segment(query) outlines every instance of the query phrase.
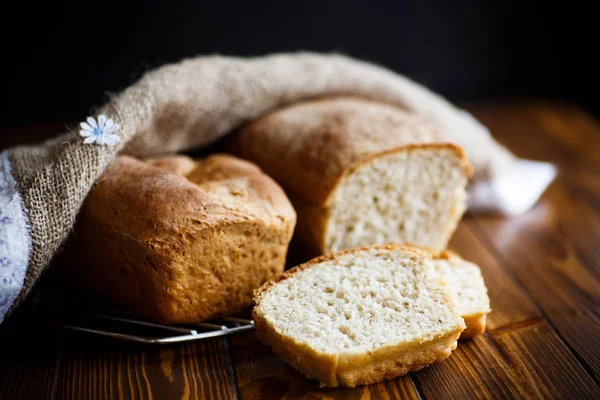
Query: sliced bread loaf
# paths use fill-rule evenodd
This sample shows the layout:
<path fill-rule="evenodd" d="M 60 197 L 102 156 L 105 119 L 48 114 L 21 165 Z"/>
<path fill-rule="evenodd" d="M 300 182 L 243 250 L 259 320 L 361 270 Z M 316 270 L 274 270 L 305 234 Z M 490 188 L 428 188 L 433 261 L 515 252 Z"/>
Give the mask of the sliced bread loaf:
<path fill-rule="evenodd" d="M 256 291 L 253 315 L 258 336 L 265 342 L 284 360 L 309 377 L 318 380 L 324 387 L 353 387 L 394 378 L 448 357 L 457 344 L 457 340 L 465 326 L 449 289 L 431 262 L 426 252 L 403 246 L 384 245 L 349 250 L 317 258 L 288 271 L 277 280 L 268 283 Z"/>
<path fill-rule="evenodd" d="M 315 253 L 324 254 L 347 248 L 374 244 L 397 243 L 412 243 L 443 251 L 465 209 L 465 188 L 471 170 L 461 148 L 445 142 L 434 125 L 425 119 L 392 106 L 361 99 L 340 97 L 297 104 L 268 115 L 248 125 L 235 138 L 232 148 L 237 154 L 254 162 L 284 187 L 298 214 L 297 234 Z"/>
<path fill-rule="evenodd" d="M 490 306 L 490 302 L 485 284 L 480 270 L 478 266 L 463 259 L 455 253 L 448 251 L 444 251 L 434 258 L 433 263 L 436 269 L 446 281 L 452 292 L 460 313 L 465 322 L 466 328 L 462 333 L 460 338 L 463 339 L 471 338 L 485 331 L 486 323 L 486 315 L 491 311 Z"/>

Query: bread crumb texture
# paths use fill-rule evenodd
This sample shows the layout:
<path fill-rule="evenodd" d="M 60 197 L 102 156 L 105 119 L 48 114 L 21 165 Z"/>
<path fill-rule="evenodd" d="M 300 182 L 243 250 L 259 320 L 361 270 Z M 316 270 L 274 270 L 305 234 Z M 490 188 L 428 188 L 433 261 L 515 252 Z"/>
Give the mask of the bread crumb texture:
<path fill-rule="evenodd" d="M 470 338 L 485 331 L 486 321 L 486 315 L 491 311 L 490 302 L 484 280 L 480 270 L 478 266 L 461 258 L 458 255 L 445 251 L 441 257 L 437 257 L 433 260 L 433 264 L 436 269 L 446 281 L 451 290 L 460 313 L 464 319 L 467 326 L 466 330 L 461 334 L 461 339 Z"/>
<path fill-rule="evenodd" d="M 429 146 L 410 150 L 396 152 L 377 157 L 363 164 L 343 178 L 334 195 L 335 200 L 330 205 L 330 217 L 325 236 L 325 252 L 332 252 L 342 249 L 371 244 L 396 243 L 409 243 L 426 246 L 439 251 L 444 249 L 465 210 L 467 176 L 465 172 L 463 157 L 452 147 Z"/>
<path fill-rule="evenodd" d="M 326 386 L 352 386 L 390 379 L 448 356 L 464 326 L 463 320 L 448 288 L 428 259 L 402 250 L 383 247 L 347 251 L 323 261 L 309 263 L 291 271 L 287 278 L 269 286 L 259 293 L 254 313 L 259 334 L 271 344 L 275 340 L 287 342 L 289 347 L 307 348 L 312 355 L 290 349 L 279 353 L 290 363 Z M 333 360 L 333 373 L 321 375 L 303 361 L 302 357 Z M 275 344 L 274 350 L 282 347 Z"/>

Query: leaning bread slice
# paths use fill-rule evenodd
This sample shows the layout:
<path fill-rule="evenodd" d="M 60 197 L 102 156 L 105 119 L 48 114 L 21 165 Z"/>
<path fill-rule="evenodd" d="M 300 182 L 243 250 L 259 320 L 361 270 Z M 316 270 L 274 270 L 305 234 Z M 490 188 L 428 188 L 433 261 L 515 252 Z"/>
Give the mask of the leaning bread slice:
<path fill-rule="evenodd" d="M 455 253 L 448 251 L 444 251 L 434 258 L 433 263 L 436 269 L 446 281 L 452 292 L 456 303 L 467 327 L 462 333 L 460 339 L 466 339 L 471 338 L 485 331 L 486 323 L 486 315 L 491 311 L 490 306 L 490 302 L 485 284 L 480 270 L 478 266 L 463 259 Z"/>
<path fill-rule="evenodd" d="M 318 380 L 324 387 L 353 387 L 394 378 L 419 369 L 449 356 L 465 326 L 450 292 L 426 252 L 403 246 L 384 245 L 348 250 L 314 259 L 287 272 L 277 280 L 266 284 L 256 292 L 253 314 L 258 336 L 271 347 L 285 361 L 309 377 Z"/>

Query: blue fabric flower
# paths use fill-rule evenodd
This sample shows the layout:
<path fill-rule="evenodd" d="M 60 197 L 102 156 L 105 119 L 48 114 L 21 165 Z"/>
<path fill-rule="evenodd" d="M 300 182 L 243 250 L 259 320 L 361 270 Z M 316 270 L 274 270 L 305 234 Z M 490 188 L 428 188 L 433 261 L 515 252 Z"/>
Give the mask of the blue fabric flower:
<path fill-rule="evenodd" d="M 106 117 L 105 115 L 98 115 L 98 122 L 92 117 L 88 117 L 86 122 L 81 122 L 80 125 L 81 126 L 80 135 L 85 138 L 84 144 L 96 143 L 102 145 L 114 145 L 120 141 L 120 137 L 114 133 L 119 130 L 120 126 L 111 119 Z"/>

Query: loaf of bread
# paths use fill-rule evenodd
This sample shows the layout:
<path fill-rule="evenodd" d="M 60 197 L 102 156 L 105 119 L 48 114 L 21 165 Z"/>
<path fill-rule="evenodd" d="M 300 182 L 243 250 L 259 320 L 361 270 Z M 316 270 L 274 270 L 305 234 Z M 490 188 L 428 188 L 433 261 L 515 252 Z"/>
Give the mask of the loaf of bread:
<path fill-rule="evenodd" d="M 253 316 L 259 338 L 271 346 L 276 354 L 308 377 L 318 380 L 324 387 L 353 387 L 391 379 L 421 368 L 449 356 L 465 326 L 450 289 L 435 268 L 426 252 L 404 246 L 380 245 L 347 250 L 317 258 L 290 270 L 275 280 L 266 284 L 256 292 Z"/>
<path fill-rule="evenodd" d="M 283 190 L 257 167 L 248 162 L 225 155 L 214 155 L 200 161 L 180 156 L 143 161 L 125 156 L 117 157 L 96 182 L 82 207 L 69 248 L 78 263 L 72 263 L 65 275 L 83 287 L 98 292 L 140 314 L 162 323 L 191 323 L 240 311 L 252 305 L 253 290 L 283 271 L 288 246 L 295 225 L 296 215 Z"/>
<path fill-rule="evenodd" d="M 466 328 L 461 335 L 460 339 L 468 339 L 485 332 L 487 314 L 491 311 L 489 299 L 486 286 L 478 266 L 463 259 L 455 253 L 447 250 L 433 257 L 433 263 L 436 269 L 446 281 L 451 290 L 460 313 L 465 322 Z"/>
<path fill-rule="evenodd" d="M 443 250 L 465 210 L 465 189 L 471 170 L 462 149 L 452 144 L 444 143 L 435 125 L 415 114 L 405 112 L 395 107 L 362 99 L 340 97 L 297 104 L 270 114 L 246 126 L 234 138 L 230 146 L 233 152 L 257 164 L 284 187 L 298 214 L 298 235 L 317 253 L 328 253 L 357 246 L 388 243 L 410 243 L 426 246 L 438 251 Z"/>

